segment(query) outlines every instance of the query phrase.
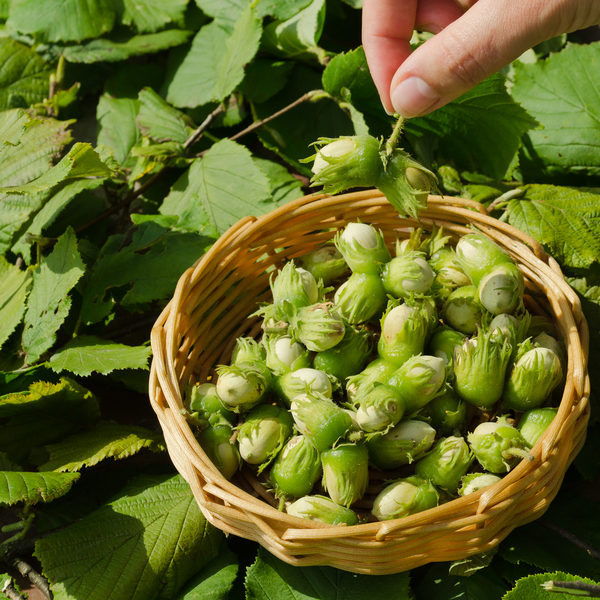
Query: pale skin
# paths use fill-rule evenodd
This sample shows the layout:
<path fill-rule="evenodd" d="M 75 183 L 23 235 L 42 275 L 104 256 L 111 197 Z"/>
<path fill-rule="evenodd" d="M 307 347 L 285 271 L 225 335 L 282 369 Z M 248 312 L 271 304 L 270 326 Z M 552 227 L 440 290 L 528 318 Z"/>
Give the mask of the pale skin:
<path fill-rule="evenodd" d="M 577 31 L 600 23 L 600 0 L 364 0 L 362 40 L 368 63 L 384 107 L 389 114 L 397 113 L 406 118 L 427 114 L 455 99 L 492 74 L 500 70 L 533 46 L 559 34 Z M 437 34 L 411 54 L 410 41 L 415 29 Z"/>

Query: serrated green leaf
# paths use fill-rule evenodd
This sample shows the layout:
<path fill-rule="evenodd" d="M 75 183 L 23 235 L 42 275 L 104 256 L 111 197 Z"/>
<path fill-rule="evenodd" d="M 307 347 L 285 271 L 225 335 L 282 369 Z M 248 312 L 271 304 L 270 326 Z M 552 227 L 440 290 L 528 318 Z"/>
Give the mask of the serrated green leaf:
<path fill-rule="evenodd" d="M 324 27 L 326 5 L 325 0 L 313 0 L 308 6 L 288 19 L 281 21 L 276 20 L 265 27 L 261 46 L 268 52 L 284 58 L 292 59 L 324 62 L 326 52 L 317 45 Z"/>
<path fill-rule="evenodd" d="M 203 225 L 222 233 L 244 216 L 265 214 L 274 208 L 271 200 L 269 180 L 265 175 L 253 162 L 250 152 L 244 147 L 225 138 L 213 146 L 202 159 L 194 161 L 189 170 L 178 180 L 160 208 L 161 214 L 177 215 L 190 220 L 190 213 L 200 214 L 196 222 L 200 223 L 203 217 L 209 220 Z"/>
<path fill-rule="evenodd" d="M 66 494 L 79 477 L 79 473 L 40 473 L 28 472 L 0 471 L 0 502 L 9 505 L 20 503 L 24 503 L 28 505 L 36 504 L 40 501 L 49 502 Z"/>
<path fill-rule="evenodd" d="M 49 77 L 52 71 L 51 67 L 31 48 L 8 37 L 0 37 L 0 110 L 5 110 L 11 108 L 26 108 L 35 103 L 40 102 L 48 96 L 49 86 Z"/>
<path fill-rule="evenodd" d="M 7 194 L 25 194 L 32 195 L 49 189 L 64 181 L 80 178 L 100 177 L 104 178 L 110 176 L 113 172 L 102 160 L 98 154 L 89 143 L 77 142 L 61 160 L 57 165 L 38 178 L 24 185 L 0 187 L 0 192 Z"/>
<path fill-rule="evenodd" d="M 100 424 L 93 429 L 82 434 L 76 434 L 65 439 L 59 443 L 45 446 L 46 450 L 49 454 L 49 459 L 39 467 L 39 471 L 47 471 L 68 472 L 79 471 L 83 468 L 92 466 L 107 458 L 118 460 L 132 456 L 144 448 L 156 452 L 161 452 L 166 450 L 162 436 L 145 428 L 106 422 Z"/>
<path fill-rule="evenodd" d="M 77 179 L 65 181 L 54 188 L 51 196 L 35 216 L 27 228 L 20 236 L 16 243 L 12 246 L 11 251 L 16 254 L 21 254 L 28 265 L 31 259 L 30 254 L 31 247 L 34 243 L 30 236 L 41 236 L 45 229 L 51 226 L 60 214 L 69 206 L 70 211 L 73 207 L 71 201 L 75 200 L 80 193 L 86 190 L 93 190 L 102 185 L 104 179 Z"/>
<path fill-rule="evenodd" d="M 128 346 L 93 336 L 78 336 L 62 348 L 54 353 L 47 364 L 56 372 L 68 371 L 79 376 L 89 376 L 93 371 L 105 375 L 115 370 L 124 369 L 148 369 L 147 361 L 151 354 L 151 348 L 144 346 Z"/>
<path fill-rule="evenodd" d="M 217 22 L 213 21 L 207 25 L 203 26 L 194 38 L 189 48 L 180 48 L 177 53 L 171 53 L 165 88 L 166 101 L 175 106 L 191 108 L 205 104 L 213 100 L 213 94 L 219 74 L 219 67 L 225 54 L 225 46 L 229 36 L 225 30 L 220 27 Z"/>
<path fill-rule="evenodd" d="M 311 4 L 312 0 L 257 0 L 255 6 L 257 13 L 260 17 L 271 16 L 279 20 L 286 20 L 292 17 Z"/>
<path fill-rule="evenodd" d="M 238 570 L 238 558 L 227 546 L 223 546 L 217 557 L 211 560 L 197 575 L 192 578 L 173 600 L 228 600 L 230 591 L 237 576 Z"/>
<path fill-rule="evenodd" d="M 344 91 L 346 89 L 351 93 L 352 103 L 360 112 L 368 112 L 381 118 L 382 107 L 380 98 L 369 70 L 364 51 L 362 46 L 347 53 L 341 53 L 332 58 L 327 65 L 322 76 L 323 89 L 333 96 L 342 100 L 346 99 Z"/>
<path fill-rule="evenodd" d="M 32 122 L 30 115 L 20 109 L 14 109 L 12 110 L 4 111 L 0 113 L 0 154 L 5 147 L 18 145 L 20 139 L 25 132 L 28 126 L 31 126 Z"/>
<path fill-rule="evenodd" d="M 249 4 L 249 0 L 195 0 L 198 7 L 207 15 L 213 18 L 218 25 L 227 32 L 231 33 L 236 22 L 247 8 Z"/>
<path fill-rule="evenodd" d="M 44 575 L 51 581 L 55 600 L 79 597 L 88 600 L 153 600 L 160 594 L 167 598 L 172 597 L 183 584 L 217 554 L 222 534 L 208 523 L 202 515 L 188 485 L 181 476 L 163 476 L 139 476 L 115 499 L 67 529 L 36 541 L 35 556 L 41 561 Z"/>
<path fill-rule="evenodd" d="M 25 310 L 25 302 L 31 288 L 31 283 L 32 275 L 30 270 L 23 271 L 17 267 L 10 264 L 4 257 L 0 257 L 0 280 L 2 284 L 0 288 L 0 347 L 4 344 L 10 335 L 21 321 Z"/>
<path fill-rule="evenodd" d="M 543 244 L 559 263 L 573 267 L 586 268 L 600 260 L 600 191 L 583 188 L 572 188 L 544 185 L 523 185 L 524 195 L 522 199 L 511 200 L 506 207 L 506 216 L 510 224 L 530 235 Z"/>
<path fill-rule="evenodd" d="M 294 567 L 278 559 L 260 547 L 258 557 L 254 564 L 248 568 L 246 579 L 246 600 L 306 600 L 318 598 L 320 600 L 336 600 L 340 598 L 347 600 L 361 600 L 372 597 L 373 587 L 373 576 L 358 575 L 328 567 Z M 385 590 L 385 596 L 396 600 L 410 600 L 408 573 L 393 575 L 381 575 L 376 578 L 378 589 Z"/>
<path fill-rule="evenodd" d="M 0 426 L 0 450 L 6 453 L 10 459 L 22 464 L 28 462 L 30 452 L 34 448 L 49 444 L 96 423 L 101 418 L 98 401 L 92 393 L 67 378 L 62 378 L 59 383 L 38 382 L 30 385 L 28 391 L 0 396 L 0 417 L 9 419 Z"/>
<path fill-rule="evenodd" d="M 92 40 L 86 44 L 65 47 L 63 53 L 67 61 L 75 63 L 117 62 L 127 60 L 129 57 L 159 52 L 185 43 L 194 32 L 178 29 L 171 29 L 152 34 L 137 35 L 124 39 L 119 38 L 114 40 L 104 38 Z"/>
<path fill-rule="evenodd" d="M 585 597 L 585 594 L 571 595 L 565 592 L 556 592 L 545 590 L 542 586 L 543 582 L 554 581 L 569 582 L 580 581 L 593 585 L 599 585 L 591 579 L 581 579 L 570 574 L 560 571 L 555 572 L 532 575 L 521 579 L 517 581 L 515 587 L 504 596 L 502 600 L 569 600 L 578 597 Z"/>
<path fill-rule="evenodd" d="M 7 25 L 22 33 L 30 34 L 40 41 L 50 42 L 81 41 L 85 39 L 98 37 L 110 31 L 114 25 L 115 15 L 114 3 L 110 0 L 12 0 L 10 14 Z"/>
<path fill-rule="evenodd" d="M 27 360 L 29 364 L 36 362 L 42 354 L 52 346 L 56 339 L 56 333 L 66 317 L 72 303 L 68 294 L 86 270 L 77 249 L 77 240 L 73 231 L 70 227 L 59 239 L 50 255 L 42 260 L 40 266 L 33 272 L 33 285 L 24 319 L 25 327 L 23 334 L 23 347 L 27 355 Z"/>
<path fill-rule="evenodd" d="M 249 8 L 243 12 L 230 33 L 223 29 L 214 21 L 203 27 L 195 37 L 187 54 L 179 57 L 179 61 L 171 65 L 165 86 L 167 101 L 175 106 L 192 108 L 213 101 L 221 101 L 229 95 L 243 79 L 245 65 L 251 61 L 257 51 L 262 30 L 261 24 L 253 11 Z"/>
<path fill-rule="evenodd" d="M 269 178 L 273 203 L 278 207 L 303 196 L 302 182 L 291 174 L 286 168 L 279 164 L 265 159 L 253 158 L 254 162 L 265 174 Z"/>
<path fill-rule="evenodd" d="M 507 93 L 504 76 L 496 73 L 459 98 L 428 115 L 411 119 L 406 123 L 405 131 L 417 137 L 431 133 L 439 139 L 439 148 L 444 157 L 451 159 L 458 168 L 485 174 L 496 180 L 501 180 L 506 173 L 519 147 L 523 133 L 538 126 L 537 121 Z"/>
<path fill-rule="evenodd" d="M 139 32 L 144 33 L 148 32 L 153 33 L 163 28 L 170 23 L 174 23 L 183 28 L 184 14 L 188 0 L 169 0 L 169 2 L 164 2 L 164 0 L 123 0 L 124 12 L 122 16 L 122 22 L 127 25 L 133 25 Z"/>
<path fill-rule="evenodd" d="M 172 107 L 150 88 L 144 88 L 139 95 L 140 109 L 136 120 L 142 134 L 158 142 L 175 141 L 183 145 L 193 131 L 190 118 L 180 111 Z"/>
<path fill-rule="evenodd" d="M 258 50 L 262 31 L 262 24 L 252 9 L 248 8 L 235 23 L 231 36 L 227 40 L 225 53 L 219 67 L 219 73 L 213 93 L 213 100 L 220 101 L 226 98 L 238 85 L 244 77 L 244 68 L 252 59 Z"/>
<path fill-rule="evenodd" d="M 545 127 L 539 131 L 531 131 L 528 135 L 537 157 L 546 165 L 555 165 L 568 170 L 598 175 L 600 171 L 598 159 L 598 141 L 600 134 L 600 90 L 598 76 L 600 69 L 600 42 L 587 45 L 571 44 L 561 51 L 533 64 L 516 64 L 515 69 L 515 82 L 510 93 Z"/>
<path fill-rule="evenodd" d="M 143 222 L 133 235 L 130 244 L 124 245 L 125 235 L 111 236 L 103 247 L 91 272 L 84 294 L 81 316 L 84 323 L 95 323 L 107 316 L 111 311 L 116 302 L 110 293 L 123 286 L 128 290 L 120 302 L 125 306 L 132 306 L 158 299 L 171 297 L 180 275 L 201 256 L 212 240 L 190 233 L 172 232 L 152 222 Z"/>
<path fill-rule="evenodd" d="M 415 593 L 418 598 L 426 598 L 430 600 L 496 600 L 503 598 L 504 594 L 509 588 L 499 575 L 491 568 L 481 569 L 469 577 L 450 576 L 448 573 L 449 563 L 439 563 L 430 567 L 415 589 Z"/>
<path fill-rule="evenodd" d="M 127 98 L 114 98 L 104 94 L 99 99 L 96 116 L 98 121 L 98 142 L 114 149 L 116 159 L 121 165 L 125 165 L 130 155 L 131 148 L 141 140 L 141 135 L 135 121 L 140 107 L 139 100 Z"/>

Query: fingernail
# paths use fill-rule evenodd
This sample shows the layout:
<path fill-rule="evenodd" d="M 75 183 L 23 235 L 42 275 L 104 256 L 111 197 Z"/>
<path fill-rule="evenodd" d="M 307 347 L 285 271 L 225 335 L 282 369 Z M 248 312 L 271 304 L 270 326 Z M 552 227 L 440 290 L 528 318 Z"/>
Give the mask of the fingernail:
<path fill-rule="evenodd" d="M 393 91 L 391 95 L 392 104 L 397 113 L 406 118 L 410 118 L 421 114 L 435 104 L 440 98 L 439 94 L 424 81 L 420 77 L 412 76 L 401 82 Z"/>

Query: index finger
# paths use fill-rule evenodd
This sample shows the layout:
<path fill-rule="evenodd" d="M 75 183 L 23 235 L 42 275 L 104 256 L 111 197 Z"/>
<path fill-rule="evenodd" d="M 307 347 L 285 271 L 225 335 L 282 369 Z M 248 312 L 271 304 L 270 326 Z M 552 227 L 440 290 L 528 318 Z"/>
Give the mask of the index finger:
<path fill-rule="evenodd" d="M 364 49 L 373 79 L 385 108 L 391 115 L 394 111 L 390 97 L 390 86 L 393 76 L 398 68 L 411 53 L 410 40 L 414 32 L 417 9 L 417 0 L 364 0 L 362 22 L 362 40 Z"/>

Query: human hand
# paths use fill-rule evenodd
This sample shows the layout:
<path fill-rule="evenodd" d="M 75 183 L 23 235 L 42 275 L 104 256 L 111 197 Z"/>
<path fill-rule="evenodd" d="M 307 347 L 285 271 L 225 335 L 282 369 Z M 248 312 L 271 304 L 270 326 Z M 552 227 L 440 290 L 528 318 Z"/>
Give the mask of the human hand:
<path fill-rule="evenodd" d="M 600 23 L 600 2 L 596 0 L 363 0 L 363 45 L 371 72 L 385 109 L 391 113 L 396 112 L 407 118 L 427 114 L 455 99 L 517 58 L 528 49 L 554 36 L 579 30 Z M 410 40 L 415 29 L 437 34 L 411 53 Z"/>

